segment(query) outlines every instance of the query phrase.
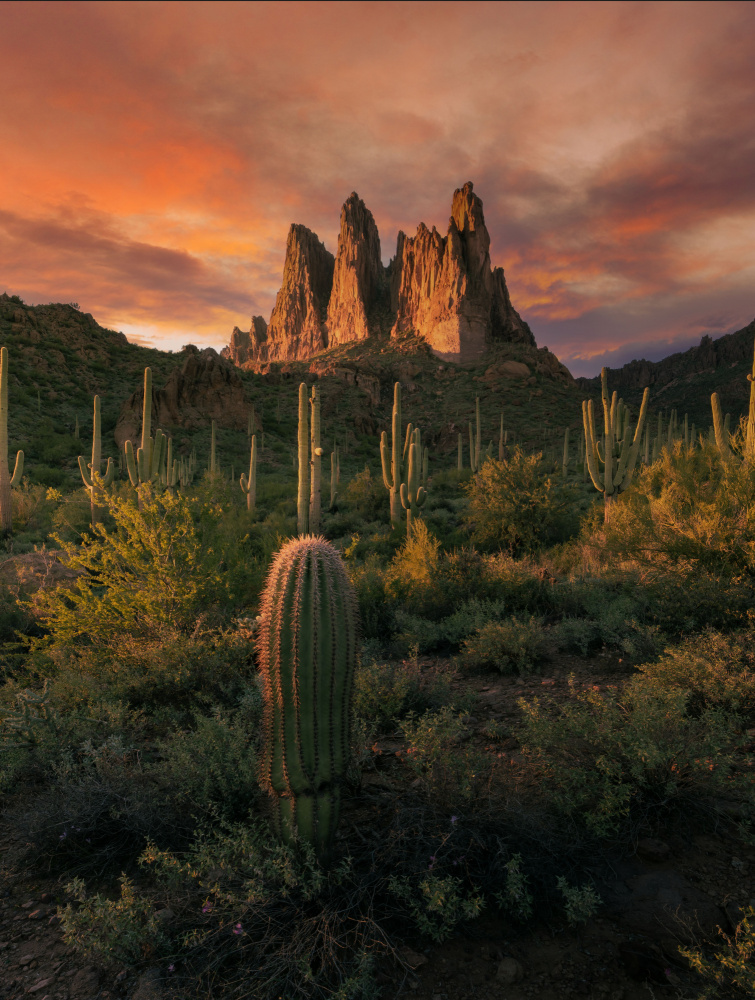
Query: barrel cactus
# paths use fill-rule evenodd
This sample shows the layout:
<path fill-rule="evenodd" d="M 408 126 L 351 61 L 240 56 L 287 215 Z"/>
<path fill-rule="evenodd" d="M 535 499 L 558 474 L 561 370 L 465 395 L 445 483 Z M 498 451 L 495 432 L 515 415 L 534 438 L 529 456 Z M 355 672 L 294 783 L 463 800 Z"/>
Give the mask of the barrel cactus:
<path fill-rule="evenodd" d="M 349 760 L 352 687 L 357 655 L 358 617 L 356 597 L 338 552 L 323 538 L 307 535 L 289 541 L 275 554 L 263 593 L 257 649 L 263 684 L 263 747 L 260 758 L 260 780 L 272 799 L 275 830 L 286 844 L 298 839 L 312 845 L 321 860 L 329 858 L 339 817 L 341 793 Z"/>

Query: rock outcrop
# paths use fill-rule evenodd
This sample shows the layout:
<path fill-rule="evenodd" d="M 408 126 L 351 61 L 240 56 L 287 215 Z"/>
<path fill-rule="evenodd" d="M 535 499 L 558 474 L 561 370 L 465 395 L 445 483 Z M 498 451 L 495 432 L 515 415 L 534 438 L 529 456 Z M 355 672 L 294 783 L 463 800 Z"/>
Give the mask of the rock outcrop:
<path fill-rule="evenodd" d="M 209 425 L 213 419 L 219 427 L 246 431 L 251 404 L 246 400 L 242 381 L 234 367 L 221 358 L 211 347 L 202 351 L 190 352 L 181 367 L 173 369 L 162 389 L 153 388 L 152 413 L 152 428 L 181 427 L 191 429 Z M 135 446 L 140 443 L 144 392 L 142 386 L 123 403 L 114 434 L 118 449 L 122 449 L 129 438 Z"/>
<path fill-rule="evenodd" d="M 755 333 L 755 319 L 739 331 L 724 335 L 714 340 L 707 334 L 702 337 L 699 345 L 684 352 L 678 352 L 656 362 L 644 360 L 634 360 L 617 369 L 607 368 L 609 385 L 617 390 L 655 386 L 662 387 L 693 373 L 713 372 L 719 368 L 743 362 L 752 362 Z M 577 384 L 588 392 L 600 387 L 600 376 L 592 378 L 581 377 L 576 379 Z"/>
<path fill-rule="evenodd" d="M 378 331 L 373 317 L 381 299 L 385 281 L 385 272 L 381 260 L 379 235 L 373 216 L 354 191 L 342 206 L 338 247 L 332 288 L 327 316 L 328 346 L 364 339 Z"/>
<path fill-rule="evenodd" d="M 282 285 L 278 293 L 264 340 L 258 338 L 256 357 L 264 361 L 290 360 L 306 358 L 324 349 L 326 345 L 324 324 L 333 285 L 334 259 L 314 233 L 302 225 L 293 224 L 288 235 Z"/>
<path fill-rule="evenodd" d="M 387 268 L 382 266 L 379 235 L 373 216 L 354 191 L 342 207 L 337 256 L 335 260 L 309 229 L 293 224 L 289 233 L 282 283 L 267 331 L 257 316 L 248 335 L 236 328 L 223 354 L 237 364 L 257 365 L 269 361 L 304 360 L 328 347 L 390 333 L 395 337 L 411 333 L 424 337 L 434 354 L 452 361 L 475 360 L 497 341 L 535 344 L 531 330 L 512 306 L 502 267 L 491 267 L 489 235 L 484 220 L 482 202 L 469 182 L 454 192 L 447 236 L 421 223 L 414 238 L 399 231 L 396 256 Z"/>
<path fill-rule="evenodd" d="M 481 198 L 474 194 L 472 182 L 454 192 L 451 217 L 446 238 L 421 223 L 414 238 L 399 232 L 397 254 L 393 265 L 392 304 L 396 317 L 392 334 L 414 332 L 424 336 L 435 354 L 448 360 L 469 360 L 482 355 L 495 340 L 535 344 L 533 335 L 511 304 L 502 268 L 491 268 L 489 251 L 490 239 L 484 221 Z"/>

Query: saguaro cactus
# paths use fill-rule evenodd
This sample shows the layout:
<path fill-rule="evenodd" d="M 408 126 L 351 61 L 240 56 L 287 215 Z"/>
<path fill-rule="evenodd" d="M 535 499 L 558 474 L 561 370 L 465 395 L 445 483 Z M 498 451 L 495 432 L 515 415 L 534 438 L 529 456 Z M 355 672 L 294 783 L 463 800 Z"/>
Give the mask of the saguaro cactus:
<path fill-rule="evenodd" d="M 257 442 L 256 435 L 253 435 L 251 439 L 250 464 L 248 476 L 242 474 L 240 478 L 240 484 L 242 491 L 247 495 L 247 509 L 250 514 L 254 511 L 256 500 L 256 479 L 257 457 Z"/>
<path fill-rule="evenodd" d="M 91 523 L 93 530 L 98 522 L 101 509 L 99 504 L 102 494 L 102 489 L 110 485 L 113 481 L 115 470 L 112 458 L 108 457 L 105 475 L 101 476 L 101 408 L 99 395 L 94 395 L 93 429 L 91 462 L 87 466 L 82 455 L 78 457 L 78 463 L 85 488 L 89 491 L 91 502 Z"/>
<path fill-rule="evenodd" d="M 426 501 L 427 492 L 420 484 L 420 457 L 417 444 L 413 441 L 410 445 L 409 450 L 407 481 L 402 483 L 400 487 L 400 496 L 402 505 L 406 511 L 407 523 L 407 539 L 411 538 L 413 518 L 419 515 L 419 511 Z"/>
<path fill-rule="evenodd" d="M 299 388 L 298 458 L 298 484 L 297 507 L 298 535 L 306 535 L 308 523 L 310 492 L 309 471 L 310 473 L 308 452 L 310 447 L 308 428 L 308 404 L 306 383 L 302 382 Z"/>
<path fill-rule="evenodd" d="M 320 531 L 321 507 L 321 459 L 323 452 L 320 442 L 320 398 L 314 385 L 311 391 L 311 433 L 310 464 L 311 468 L 310 481 L 309 522 L 309 532 L 314 535 Z"/>
<path fill-rule="evenodd" d="M 409 446 L 412 437 L 413 429 L 411 423 L 407 427 L 402 453 L 401 446 L 401 384 L 397 381 L 394 385 L 394 401 L 392 413 L 392 434 L 389 463 L 389 452 L 387 434 L 384 430 L 381 435 L 380 450 L 384 484 L 390 495 L 390 515 L 392 524 L 396 525 L 400 523 L 401 515 L 400 489 L 405 469 Z"/>
<path fill-rule="evenodd" d="M 263 685 L 263 746 L 260 758 L 260 778 L 272 801 L 274 826 L 281 839 L 288 844 L 298 838 L 313 845 L 320 859 L 328 859 L 339 819 L 341 794 L 349 759 L 352 686 L 357 657 L 358 625 L 357 601 L 338 552 L 323 538 L 306 536 L 288 542 L 273 558 L 262 598 L 261 619 L 256 642 Z"/>
<path fill-rule="evenodd" d="M 469 425 L 470 459 L 470 466 L 473 473 L 478 472 L 480 467 L 480 456 L 481 438 L 479 397 L 475 397 L 476 424 L 476 433 L 473 432 L 471 421 Z"/>
<path fill-rule="evenodd" d="M 9 474 L 8 459 L 8 351 L 4 346 L 0 350 L 0 533 L 4 536 L 10 536 L 12 532 L 12 488 L 19 484 L 22 478 L 24 461 L 24 451 L 18 450 L 13 475 Z"/>
<path fill-rule="evenodd" d="M 583 420 L 588 468 L 594 487 L 603 493 L 605 500 L 604 515 L 606 523 L 610 517 L 610 506 L 615 496 L 625 490 L 630 484 L 636 463 L 648 404 L 649 388 L 645 389 L 636 428 L 632 438 L 628 417 L 622 420 L 622 436 L 618 436 L 619 420 L 617 392 L 609 401 L 607 382 L 607 369 L 603 367 L 601 375 L 602 399 L 604 414 L 603 456 L 600 452 L 602 446 L 595 438 L 593 407 L 592 400 L 583 402 Z M 602 473 L 598 465 L 603 464 Z"/>
<path fill-rule="evenodd" d="M 166 437 L 160 429 L 156 430 L 154 440 L 151 436 L 151 415 L 152 393 L 151 370 L 148 366 L 144 372 L 144 394 L 141 443 L 135 457 L 131 440 L 125 442 L 125 454 L 128 473 L 132 486 L 136 489 L 140 505 L 141 503 L 140 487 L 156 482 L 159 477 L 163 452 L 166 446 Z"/>
<path fill-rule="evenodd" d="M 711 397 L 715 441 L 722 459 L 726 461 L 732 460 L 733 454 L 730 447 L 730 437 L 728 424 L 729 414 L 723 419 L 718 394 L 714 392 Z M 745 437 L 743 459 L 748 464 L 755 464 L 755 354 L 754 352 L 752 371 L 747 377 L 750 384 L 750 395 L 748 416 Z"/>

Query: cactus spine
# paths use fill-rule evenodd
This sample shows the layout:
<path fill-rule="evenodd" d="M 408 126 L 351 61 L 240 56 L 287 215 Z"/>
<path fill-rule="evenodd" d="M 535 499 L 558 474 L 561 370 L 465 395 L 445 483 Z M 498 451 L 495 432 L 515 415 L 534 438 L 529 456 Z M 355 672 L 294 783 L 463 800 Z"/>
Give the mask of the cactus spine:
<path fill-rule="evenodd" d="M 144 394 L 141 443 L 135 457 L 131 440 L 125 442 L 125 454 L 128 473 L 132 485 L 137 491 L 139 505 L 141 505 L 141 495 L 140 488 L 157 481 L 159 476 L 163 451 L 166 445 L 166 438 L 161 430 L 157 428 L 154 439 L 151 436 L 151 416 L 152 394 L 151 370 L 148 366 L 144 372 Z"/>
<path fill-rule="evenodd" d="M 412 432 L 412 424 L 407 425 L 406 437 L 402 454 L 401 445 L 401 384 L 397 381 L 394 385 L 394 401 L 392 413 L 392 435 L 389 464 L 389 452 L 387 434 L 384 430 L 381 435 L 380 449 L 383 477 L 385 488 L 390 492 L 390 517 L 393 525 L 399 524 L 401 519 L 401 509 L 400 490 L 407 459 Z"/>
<path fill-rule="evenodd" d="M 3 536 L 10 536 L 12 532 L 12 488 L 19 484 L 23 473 L 24 453 L 20 449 L 17 453 L 13 475 L 9 474 L 8 461 L 8 349 L 3 346 L 0 350 L 0 530 Z"/>
<path fill-rule="evenodd" d="M 323 452 L 320 442 L 320 401 L 317 389 L 314 385 L 311 391 L 311 439 L 310 462 L 311 469 L 310 484 L 309 515 L 309 534 L 317 534 L 320 529 L 321 507 L 321 459 Z"/>
<path fill-rule="evenodd" d="M 583 402 L 583 421 L 588 469 L 595 488 L 604 493 L 605 502 L 604 515 L 606 523 L 610 518 L 610 507 L 615 495 L 624 491 L 630 485 L 637 459 L 648 405 L 649 389 L 645 389 L 635 432 L 630 442 L 629 421 L 622 416 L 622 435 L 617 434 L 620 426 L 617 393 L 609 400 L 607 381 L 607 369 L 603 368 L 601 374 L 602 399 L 604 414 L 604 432 L 601 455 L 601 444 L 596 440 L 592 400 Z M 602 473 L 599 468 L 599 462 L 603 465 Z"/>
<path fill-rule="evenodd" d="M 103 487 L 107 487 L 112 483 L 115 471 L 112 458 L 108 458 L 105 475 L 101 477 L 101 411 L 99 394 L 94 396 L 93 429 L 91 462 L 87 466 L 82 455 L 78 457 L 79 468 L 85 488 L 89 491 L 91 502 L 91 523 L 93 530 L 98 522 L 101 509 L 99 502 L 101 498 Z"/>
<path fill-rule="evenodd" d="M 256 481 L 257 459 L 257 442 L 256 435 L 252 435 L 251 442 L 249 473 L 246 477 L 243 473 L 240 478 L 240 484 L 242 491 L 247 495 L 247 509 L 250 514 L 254 511 L 256 500 Z"/>
<path fill-rule="evenodd" d="M 419 515 L 419 510 L 424 504 L 427 497 L 427 492 L 420 484 L 420 474 L 419 469 L 420 459 L 417 443 L 413 440 L 409 447 L 408 472 L 407 481 L 402 483 L 400 489 L 400 496 L 402 505 L 406 511 L 407 523 L 407 539 L 411 539 L 413 518 Z"/>
<path fill-rule="evenodd" d="M 358 621 L 356 597 L 337 551 L 323 538 L 306 536 L 288 542 L 273 558 L 262 597 L 261 620 L 256 643 L 263 683 L 263 746 L 260 758 L 260 778 L 272 801 L 275 830 L 286 844 L 298 838 L 313 845 L 320 859 L 327 860 L 333 843 L 340 812 L 341 791 L 349 760 L 352 686 L 357 657 Z"/>

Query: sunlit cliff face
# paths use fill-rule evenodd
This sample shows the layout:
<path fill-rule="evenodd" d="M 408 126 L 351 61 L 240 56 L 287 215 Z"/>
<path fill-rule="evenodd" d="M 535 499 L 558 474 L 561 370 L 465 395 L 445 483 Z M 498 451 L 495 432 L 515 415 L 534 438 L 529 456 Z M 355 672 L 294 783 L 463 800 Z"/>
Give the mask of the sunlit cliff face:
<path fill-rule="evenodd" d="M 448 192 L 471 179 L 484 201 L 492 264 L 504 267 L 513 304 L 537 336 L 577 372 L 594 373 L 602 363 L 651 356 L 742 326 L 755 315 L 752 233 L 755 229 L 755 146 L 751 126 L 755 72 L 751 49 L 755 7 L 740 3 L 588 3 L 560 4 L 120 4 L 8 4 L 3 7 L 0 54 L 0 286 L 30 301 L 76 301 L 102 323 L 169 348 L 191 341 L 221 347 L 235 324 L 247 328 L 252 312 L 269 318 L 280 279 L 289 223 L 304 223 L 335 253 L 340 205 L 356 189 L 376 218 L 386 264 L 399 229 L 412 234 L 421 220 L 446 232 Z"/>

